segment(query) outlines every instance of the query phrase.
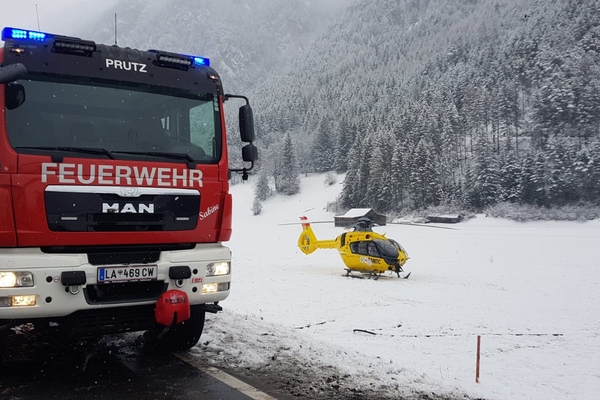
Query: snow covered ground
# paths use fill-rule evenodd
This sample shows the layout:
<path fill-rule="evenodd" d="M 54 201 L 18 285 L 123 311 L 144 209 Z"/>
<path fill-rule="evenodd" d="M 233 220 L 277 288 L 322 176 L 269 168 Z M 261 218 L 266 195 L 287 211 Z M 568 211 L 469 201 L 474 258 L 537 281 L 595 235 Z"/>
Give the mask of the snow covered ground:
<path fill-rule="evenodd" d="M 421 395 L 494 399 L 564 399 L 590 400 L 600 398 L 600 222 L 538 222 L 520 223 L 481 216 L 456 225 L 457 231 L 392 225 L 374 228 L 401 242 L 411 256 L 404 269 L 413 273 L 408 281 L 388 275 L 378 280 L 345 278 L 342 261 L 335 250 L 320 250 L 306 257 L 296 246 L 301 226 L 278 226 L 279 223 L 296 222 L 302 214 L 313 220 L 334 218 L 323 207 L 336 198 L 342 186 L 342 176 L 336 185 L 324 186 L 325 175 L 313 175 L 302 179 L 300 195 L 273 197 L 264 202 L 261 215 L 252 215 L 253 187 L 250 183 L 233 185 L 234 205 L 234 235 L 229 245 L 233 252 L 233 279 L 231 296 L 221 304 L 225 311 L 209 316 L 200 344 L 190 352 L 216 364 L 258 375 L 272 371 L 308 393 L 333 393 L 340 388 L 356 388 L 358 398 L 371 392 L 396 397 L 417 392 Z M 318 238 L 333 238 L 344 231 L 338 227 L 321 224 L 313 226 Z M 481 334 L 481 358 L 480 383 L 475 383 L 476 337 Z"/>

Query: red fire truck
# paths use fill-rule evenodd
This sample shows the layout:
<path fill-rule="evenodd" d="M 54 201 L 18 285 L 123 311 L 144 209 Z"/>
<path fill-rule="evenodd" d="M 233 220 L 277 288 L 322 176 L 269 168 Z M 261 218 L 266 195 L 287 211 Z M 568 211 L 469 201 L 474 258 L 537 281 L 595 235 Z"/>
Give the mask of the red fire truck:
<path fill-rule="evenodd" d="M 229 295 L 231 276 L 231 251 L 221 243 L 229 241 L 232 231 L 232 199 L 229 189 L 230 172 L 242 173 L 245 180 L 257 157 L 252 110 L 246 97 L 224 93 L 220 77 L 206 58 L 155 50 L 143 51 L 25 29 L 6 28 L 2 32 L 3 47 L 0 51 L 0 342 L 4 343 L 23 326 L 41 335 L 54 334 L 77 339 L 108 334 L 143 331 L 153 344 L 168 351 L 194 347 L 202 334 L 206 312 L 216 313 L 221 310 L 219 303 Z M 223 102 L 231 98 L 246 100 L 239 110 L 242 157 L 248 168 L 229 169 Z"/>

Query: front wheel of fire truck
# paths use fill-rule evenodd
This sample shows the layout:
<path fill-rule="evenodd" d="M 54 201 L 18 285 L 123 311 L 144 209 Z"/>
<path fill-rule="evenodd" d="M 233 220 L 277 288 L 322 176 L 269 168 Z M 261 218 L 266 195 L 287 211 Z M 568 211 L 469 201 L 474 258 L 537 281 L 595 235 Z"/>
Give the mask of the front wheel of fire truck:
<path fill-rule="evenodd" d="M 191 306 L 189 319 L 167 329 L 163 326 L 158 324 L 150 334 L 152 346 L 161 351 L 177 351 L 186 350 L 197 344 L 201 336 L 203 330 L 205 319 L 205 310 L 201 304 L 196 306 Z"/>

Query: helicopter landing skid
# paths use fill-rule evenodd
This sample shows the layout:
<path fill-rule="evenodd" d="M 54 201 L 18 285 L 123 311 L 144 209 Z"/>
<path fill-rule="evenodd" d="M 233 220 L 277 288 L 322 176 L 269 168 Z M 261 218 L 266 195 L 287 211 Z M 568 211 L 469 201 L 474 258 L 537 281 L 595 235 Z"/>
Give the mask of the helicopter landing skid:
<path fill-rule="evenodd" d="M 374 271 L 358 271 L 345 268 L 346 272 L 346 277 L 350 277 L 360 279 L 364 279 L 366 275 L 367 279 L 369 279 L 373 278 L 374 280 L 378 280 L 382 273 L 372 270 Z M 412 272 L 411 270 L 406 276 L 402 277 L 398 274 L 398 277 L 402 279 L 408 279 Z M 352 273 L 357 272 L 361 274 L 362 275 L 356 275 Z"/>
<path fill-rule="evenodd" d="M 382 274 L 378 272 L 373 270 L 374 271 L 357 271 L 346 268 L 345 267 L 346 272 L 346 276 L 349 277 L 361 279 L 364 279 L 365 275 L 369 280 L 373 277 L 374 280 L 378 280 L 381 275 Z M 352 273 L 357 272 L 361 274 L 362 275 L 356 275 Z"/>

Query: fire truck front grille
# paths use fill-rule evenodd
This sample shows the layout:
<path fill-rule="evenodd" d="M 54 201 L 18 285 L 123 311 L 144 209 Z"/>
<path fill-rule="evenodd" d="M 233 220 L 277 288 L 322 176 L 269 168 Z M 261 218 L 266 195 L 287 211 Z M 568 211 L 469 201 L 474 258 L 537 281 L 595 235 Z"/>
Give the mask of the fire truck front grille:
<path fill-rule="evenodd" d="M 153 263 L 159 260 L 162 251 L 172 251 L 189 250 L 194 248 L 196 244 L 190 243 L 178 243 L 174 244 L 131 245 L 76 246 L 49 246 L 40 248 L 44 253 L 53 254 L 59 254 L 64 253 L 69 254 L 86 253 L 88 257 L 88 262 L 93 265 L 133 264 L 138 264 Z"/>
<path fill-rule="evenodd" d="M 200 197 L 199 192 L 191 191 L 184 193 L 171 194 L 167 189 L 148 188 L 135 197 L 123 196 L 122 188 L 115 187 L 113 192 L 103 189 L 98 192 L 94 192 L 94 186 L 89 188 L 90 192 L 70 192 L 68 187 L 58 187 L 50 186 L 45 189 L 44 197 L 48 227 L 52 232 L 127 232 L 182 231 L 195 229 L 199 218 Z M 143 187 L 130 190 L 142 191 Z"/>
<path fill-rule="evenodd" d="M 95 232 L 114 232 L 155 231 L 161 231 L 165 230 L 165 216 L 157 214 L 136 214 L 128 215 L 125 220 L 122 214 L 112 214 L 90 213 L 88 216 L 87 230 Z"/>
<path fill-rule="evenodd" d="M 98 336 L 116 333 L 141 331 L 150 329 L 155 324 L 154 311 L 155 305 L 142 305 L 144 306 L 122 307 L 109 308 L 98 310 L 93 310 L 79 311 L 69 316 L 64 322 L 68 328 L 70 335 L 79 338 Z"/>
<path fill-rule="evenodd" d="M 160 257 L 160 251 L 143 251 L 139 252 L 122 252 L 100 253 L 88 253 L 88 262 L 93 265 L 129 264 L 148 263 L 152 263 L 158 261 Z"/>
<path fill-rule="evenodd" d="M 145 282 L 109 283 L 93 285 L 89 285 L 85 287 L 84 292 L 85 297 L 88 304 L 112 304 L 124 302 L 133 302 L 140 301 L 157 300 L 160 295 L 166 291 L 168 283 L 161 281 L 147 281 Z"/>

